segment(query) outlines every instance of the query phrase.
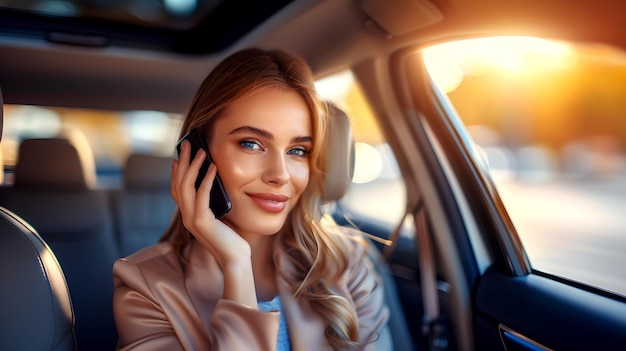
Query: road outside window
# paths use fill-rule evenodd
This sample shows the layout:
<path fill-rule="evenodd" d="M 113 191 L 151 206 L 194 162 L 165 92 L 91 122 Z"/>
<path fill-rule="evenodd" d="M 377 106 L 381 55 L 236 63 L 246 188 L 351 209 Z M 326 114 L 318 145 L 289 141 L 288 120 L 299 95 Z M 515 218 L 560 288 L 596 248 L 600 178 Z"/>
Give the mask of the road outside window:
<path fill-rule="evenodd" d="M 446 94 L 475 141 L 484 150 L 492 177 L 525 247 L 533 269 L 626 296 L 626 220 L 623 214 L 626 203 L 626 53 L 602 45 L 569 43 L 526 37 L 498 37 L 455 42 L 432 47 L 424 50 L 424 58 L 433 82 Z"/>

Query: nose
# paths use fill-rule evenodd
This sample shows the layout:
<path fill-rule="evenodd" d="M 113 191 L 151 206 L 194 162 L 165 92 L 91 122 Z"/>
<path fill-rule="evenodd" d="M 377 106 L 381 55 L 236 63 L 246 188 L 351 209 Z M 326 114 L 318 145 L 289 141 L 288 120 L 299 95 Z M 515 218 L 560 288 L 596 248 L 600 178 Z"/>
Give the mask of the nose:
<path fill-rule="evenodd" d="M 284 155 L 281 153 L 275 152 L 270 154 L 265 165 L 265 169 L 263 173 L 262 180 L 266 183 L 276 185 L 283 185 L 289 182 L 290 178 L 290 175 L 288 171 L 286 155 Z"/>

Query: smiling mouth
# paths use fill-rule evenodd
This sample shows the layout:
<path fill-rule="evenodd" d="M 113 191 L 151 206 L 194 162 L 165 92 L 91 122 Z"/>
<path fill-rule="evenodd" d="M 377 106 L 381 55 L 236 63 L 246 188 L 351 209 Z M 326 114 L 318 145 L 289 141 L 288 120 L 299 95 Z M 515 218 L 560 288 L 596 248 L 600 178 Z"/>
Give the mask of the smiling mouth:
<path fill-rule="evenodd" d="M 280 194 L 264 193 L 262 194 L 247 194 L 260 209 L 266 212 L 273 213 L 279 213 L 283 211 L 287 206 L 287 202 L 290 197 Z"/>

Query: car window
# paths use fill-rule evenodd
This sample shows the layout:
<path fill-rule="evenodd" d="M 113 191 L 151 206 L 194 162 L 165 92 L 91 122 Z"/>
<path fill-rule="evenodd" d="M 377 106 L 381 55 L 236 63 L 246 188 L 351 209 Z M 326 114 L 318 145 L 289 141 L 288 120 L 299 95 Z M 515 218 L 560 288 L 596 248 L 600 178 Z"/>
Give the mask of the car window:
<path fill-rule="evenodd" d="M 447 97 L 485 157 L 493 180 L 519 235 L 534 270 L 626 296 L 626 222 L 622 212 L 626 205 L 626 53 L 604 45 L 572 43 L 528 37 L 497 37 L 459 41 L 435 46 L 423 50 L 425 64 L 434 83 Z"/>
<path fill-rule="evenodd" d="M 172 155 L 182 118 L 180 115 L 151 111 L 104 111 L 84 109 L 60 108 L 23 105 L 5 105 L 4 127 L 1 146 L 4 168 L 7 175 L 4 179 L 5 183 L 11 183 L 11 170 L 17 161 L 19 144 L 26 138 L 53 137 L 67 129 L 81 132 L 88 141 L 95 160 L 97 176 L 97 187 L 103 189 L 121 187 L 121 171 L 127 157 L 132 153 L 146 153 L 167 156 Z"/>
<path fill-rule="evenodd" d="M 379 220 L 384 223 L 396 223 L 401 220 L 406 204 L 406 192 L 395 157 L 376 121 L 374 114 L 357 81 L 348 69 L 316 81 L 316 86 L 322 98 L 331 101 L 348 114 L 350 120 L 355 142 L 355 168 L 353 180 L 348 192 L 341 202 L 344 207 L 351 212 L 360 214 L 374 220 Z"/>

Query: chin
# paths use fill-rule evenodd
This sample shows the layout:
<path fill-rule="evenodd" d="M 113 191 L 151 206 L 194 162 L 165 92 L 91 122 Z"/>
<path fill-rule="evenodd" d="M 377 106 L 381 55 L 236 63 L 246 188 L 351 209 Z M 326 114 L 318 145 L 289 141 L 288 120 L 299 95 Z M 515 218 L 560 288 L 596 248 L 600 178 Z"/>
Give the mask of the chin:
<path fill-rule="evenodd" d="M 282 228 L 288 216 L 280 215 L 269 215 L 247 214 L 239 217 L 236 213 L 230 213 L 223 218 L 223 221 L 236 231 L 241 230 L 245 232 L 255 233 L 259 235 L 272 235 L 278 233 Z"/>

